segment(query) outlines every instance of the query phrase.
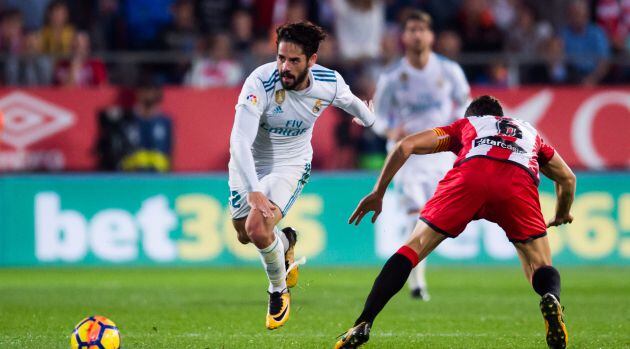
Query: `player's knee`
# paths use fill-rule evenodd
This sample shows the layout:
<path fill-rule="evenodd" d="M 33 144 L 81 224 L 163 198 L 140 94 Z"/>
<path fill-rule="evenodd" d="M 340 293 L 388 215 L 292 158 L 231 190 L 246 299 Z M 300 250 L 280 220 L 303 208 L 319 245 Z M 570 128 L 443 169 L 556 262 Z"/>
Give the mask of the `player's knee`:
<path fill-rule="evenodd" d="M 254 219 L 248 220 L 245 226 L 246 232 L 247 238 L 248 236 L 248 241 L 252 241 L 254 242 L 262 240 L 267 238 L 268 233 L 266 225 L 262 221 Z"/>

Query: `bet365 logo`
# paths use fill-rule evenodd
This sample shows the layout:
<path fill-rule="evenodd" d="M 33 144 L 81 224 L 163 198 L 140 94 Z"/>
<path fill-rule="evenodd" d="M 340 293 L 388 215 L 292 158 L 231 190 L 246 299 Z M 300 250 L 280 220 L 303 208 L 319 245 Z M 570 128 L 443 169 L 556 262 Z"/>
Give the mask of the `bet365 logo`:
<path fill-rule="evenodd" d="M 58 262 L 69 263 L 94 261 L 119 263 L 140 262 L 209 262 L 224 257 L 231 261 L 236 257 L 242 260 L 258 261 L 258 252 L 250 245 L 242 245 L 237 240 L 228 209 L 216 198 L 206 194 L 196 193 L 183 194 L 170 200 L 165 195 L 155 195 L 140 201 L 137 210 L 101 207 L 92 215 L 80 211 L 92 206 L 94 202 L 82 202 L 71 208 L 62 202 L 62 198 L 57 192 L 40 192 L 35 197 L 35 256 L 41 262 Z M 300 198 L 284 222 L 288 225 L 297 226 L 309 232 L 301 237 L 296 253 L 301 256 L 314 257 L 324 249 L 326 231 L 318 219 L 323 210 L 323 199 L 311 193 Z"/>

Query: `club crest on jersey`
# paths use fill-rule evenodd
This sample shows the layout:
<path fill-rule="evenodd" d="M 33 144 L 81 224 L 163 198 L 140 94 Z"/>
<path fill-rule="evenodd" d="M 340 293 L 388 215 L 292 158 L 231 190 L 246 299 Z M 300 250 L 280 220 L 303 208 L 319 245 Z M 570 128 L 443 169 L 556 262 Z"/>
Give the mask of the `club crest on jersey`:
<path fill-rule="evenodd" d="M 441 77 L 439 77 L 439 78 L 436 82 L 437 87 L 440 89 L 444 86 L 444 82 L 445 83 L 443 78 Z"/>
<path fill-rule="evenodd" d="M 317 99 L 312 109 L 313 113 L 318 113 L 321 109 L 322 105 L 322 101 L 319 99 Z"/>
<path fill-rule="evenodd" d="M 280 89 L 275 92 L 275 100 L 277 104 L 282 104 L 284 101 L 286 96 L 285 95 L 285 91 L 284 89 Z"/>
<path fill-rule="evenodd" d="M 246 99 L 253 105 L 257 105 L 257 97 L 253 94 L 249 94 L 251 95 L 248 95 Z"/>
<path fill-rule="evenodd" d="M 498 131 L 500 135 L 504 135 L 507 136 L 521 139 L 523 136 L 522 132 L 518 126 L 513 122 L 508 119 L 502 118 L 497 121 L 496 126 Z"/>

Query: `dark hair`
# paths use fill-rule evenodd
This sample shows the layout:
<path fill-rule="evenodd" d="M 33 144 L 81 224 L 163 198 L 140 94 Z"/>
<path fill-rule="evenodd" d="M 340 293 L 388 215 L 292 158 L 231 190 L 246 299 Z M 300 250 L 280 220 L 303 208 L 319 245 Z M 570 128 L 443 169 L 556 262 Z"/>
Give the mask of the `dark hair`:
<path fill-rule="evenodd" d="M 49 3 L 48 4 L 45 11 L 44 20 L 46 25 L 50 25 L 50 17 L 53 11 L 54 10 L 60 7 L 64 7 L 68 12 L 68 16 L 69 14 L 69 8 L 67 2 L 64 0 L 54 0 Z"/>
<path fill-rule="evenodd" d="M 490 115 L 495 116 L 503 116 L 503 110 L 499 100 L 494 97 L 488 95 L 484 95 L 474 99 L 467 108 L 465 112 L 465 117 L 474 116 Z"/>
<path fill-rule="evenodd" d="M 322 28 L 307 21 L 303 21 L 298 23 L 290 23 L 282 25 L 276 29 L 277 37 L 276 46 L 282 41 L 295 43 L 301 47 L 307 58 L 309 58 L 318 51 L 319 45 L 326 37 L 326 34 Z"/>
<path fill-rule="evenodd" d="M 427 13 L 423 11 L 419 10 L 412 10 L 405 15 L 401 23 L 401 28 L 403 31 L 405 30 L 408 23 L 408 22 L 413 21 L 419 21 L 425 23 L 426 23 L 430 30 L 431 28 L 432 30 L 432 17 Z"/>

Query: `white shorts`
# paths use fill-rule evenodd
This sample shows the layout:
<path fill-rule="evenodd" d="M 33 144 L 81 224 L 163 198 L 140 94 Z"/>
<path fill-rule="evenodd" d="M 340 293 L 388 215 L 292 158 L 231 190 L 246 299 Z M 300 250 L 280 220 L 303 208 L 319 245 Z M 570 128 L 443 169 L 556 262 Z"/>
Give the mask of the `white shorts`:
<path fill-rule="evenodd" d="M 393 187 L 399 199 L 399 209 L 403 210 L 407 213 L 415 212 L 422 208 L 425 204 L 433 195 L 439 182 L 452 167 L 455 157 L 452 153 L 437 153 L 436 154 L 416 155 L 409 158 L 393 179 Z"/>
<path fill-rule="evenodd" d="M 283 218 L 287 213 L 299 196 L 303 188 L 306 184 L 310 176 L 311 168 L 310 162 L 302 166 L 286 166 L 275 168 L 269 173 L 258 177 L 264 192 L 268 199 L 280 208 Z M 233 219 L 238 219 L 245 218 L 249 213 L 251 208 L 247 202 L 247 191 L 241 182 L 240 175 L 230 167 L 228 184 L 230 189 L 229 207 L 231 215 Z"/>

